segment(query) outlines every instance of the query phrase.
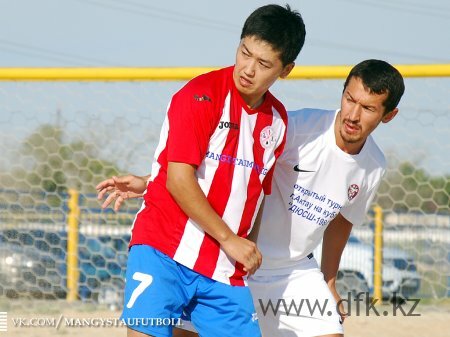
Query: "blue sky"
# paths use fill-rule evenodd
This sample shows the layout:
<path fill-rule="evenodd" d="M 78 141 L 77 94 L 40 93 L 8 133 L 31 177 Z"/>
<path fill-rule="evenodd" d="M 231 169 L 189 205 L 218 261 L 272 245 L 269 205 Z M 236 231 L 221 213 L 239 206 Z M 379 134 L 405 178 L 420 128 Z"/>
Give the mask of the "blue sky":
<path fill-rule="evenodd" d="M 233 64 L 242 24 L 253 9 L 271 2 L 261 1 L 200 1 L 90 0 L 0 0 L 0 67 L 111 66 L 224 66 Z M 446 0 L 430 0 L 425 3 L 418 0 L 312 0 L 306 1 L 270 1 L 281 4 L 289 3 L 291 7 L 300 11 L 306 24 L 307 36 L 305 45 L 297 60 L 298 65 L 352 65 L 369 58 L 383 59 L 393 64 L 450 63 L 450 3 Z M 406 93 L 400 105 L 401 113 L 389 126 L 382 126 L 376 132 L 376 138 L 387 153 L 395 152 L 401 159 L 411 160 L 434 174 L 450 173 L 450 151 L 448 137 L 450 126 L 450 80 L 429 80 L 426 86 L 417 85 L 417 80 L 408 79 Z M 54 119 L 56 110 L 62 110 L 63 117 L 70 121 L 80 117 L 79 110 L 101 110 L 92 96 L 90 103 L 78 102 L 82 89 L 67 90 L 54 88 L 54 95 L 31 89 L 27 100 L 10 93 L 23 92 L 23 87 L 4 84 L 0 89 L 0 99 L 13 109 L 27 112 L 29 118 L 24 119 L 28 126 L 13 133 L 17 135 L 31 129 L 35 124 Z M 304 82 L 294 85 L 276 85 L 273 90 L 282 98 L 288 109 L 307 107 L 338 108 L 342 86 L 341 81 L 324 87 Z M 129 111 L 152 110 L 151 101 L 129 100 Z M 8 123 L 3 123 L 0 130 L 13 132 Z M 0 122 L 11 119 L 2 109 Z M 96 118 L 113 118 L 111 114 L 103 114 Z M 84 125 L 85 121 L 76 121 L 75 125 Z M 154 119 L 161 122 L 162 115 Z M 123 118 L 117 110 L 118 119 Z"/>
<path fill-rule="evenodd" d="M 173 0 L 157 1 L 133 0 L 0 0 L 0 66 L 224 66 L 232 63 L 241 27 L 248 14 L 259 6 L 271 2 L 230 0 L 226 1 L 194 1 Z M 307 39 L 305 47 L 298 60 L 297 64 L 353 64 L 365 58 L 382 58 L 392 63 L 450 63 L 450 3 L 445 0 L 429 0 L 425 2 L 417 0 L 319 0 L 313 1 L 272 1 L 281 4 L 288 3 L 302 13 L 307 27 Z"/>

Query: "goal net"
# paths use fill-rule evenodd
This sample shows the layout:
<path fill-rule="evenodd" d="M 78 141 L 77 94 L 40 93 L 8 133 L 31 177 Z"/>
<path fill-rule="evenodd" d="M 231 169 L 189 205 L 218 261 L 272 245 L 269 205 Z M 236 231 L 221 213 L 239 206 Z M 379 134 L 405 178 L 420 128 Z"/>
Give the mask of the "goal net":
<path fill-rule="evenodd" d="M 95 184 L 108 177 L 127 173 L 142 175 L 149 173 L 161 126 L 170 96 L 184 85 L 185 80 L 142 81 L 131 79 L 118 81 L 2 81 L 0 87 L 0 303 L 23 306 L 43 300 L 53 301 L 71 299 L 119 308 L 122 304 L 123 281 L 130 227 L 140 202 L 128 201 L 120 212 L 102 211 L 95 193 Z M 383 297 L 392 297 L 394 293 L 407 297 L 426 299 L 438 306 L 449 301 L 450 293 L 450 218 L 449 205 L 450 183 L 450 77 L 405 78 L 406 92 L 399 106 L 400 112 L 392 122 L 377 129 L 374 136 L 388 158 L 388 170 L 372 206 L 381 206 L 383 216 Z M 339 108 L 344 79 L 290 80 L 278 81 L 271 91 L 291 110 L 308 107 L 331 109 Z M 353 257 L 343 257 L 357 261 L 356 266 L 342 268 L 340 275 L 345 290 L 355 288 L 355 278 L 362 282 L 369 292 L 373 292 L 373 254 L 365 255 L 361 251 L 374 249 L 374 213 L 371 209 L 364 225 L 354 228 L 351 241 Z M 77 229 L 75 262 L 68 263 L 70 228 Z M 70 280 L 75 280 L 75 286 L 68 287 Z"/>

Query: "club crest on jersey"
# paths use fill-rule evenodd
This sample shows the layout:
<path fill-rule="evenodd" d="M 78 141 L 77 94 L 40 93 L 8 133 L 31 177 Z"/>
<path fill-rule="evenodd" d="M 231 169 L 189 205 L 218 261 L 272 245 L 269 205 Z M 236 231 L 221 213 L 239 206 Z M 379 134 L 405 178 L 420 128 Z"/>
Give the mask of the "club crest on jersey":
<path fill-rule="evenodd" d="M 355 184 L 353 184 L 348 187 L 348 197 L 349 201 L 350 201 L 355 198 L 359 191 L 359 186 Z"/>
<path fill-rule="evenodd" d="M 263 148 L 267 148 L 276 143 L 274 132 L 271 126 L 267 126 L 261 131 L 260 136 L 260 141 L 261 145 Z"/>

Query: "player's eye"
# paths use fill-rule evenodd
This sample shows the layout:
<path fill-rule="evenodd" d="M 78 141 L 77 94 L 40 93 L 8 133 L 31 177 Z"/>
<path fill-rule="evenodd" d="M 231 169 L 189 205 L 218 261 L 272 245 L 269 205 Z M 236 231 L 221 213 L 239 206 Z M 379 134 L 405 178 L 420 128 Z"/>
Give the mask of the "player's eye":
<path fill-rule="evenodd" d="M 247 57 L 250 57 L 250 55 L 247 51 L 243 50 L 242 49 L 242 54 Z"/>

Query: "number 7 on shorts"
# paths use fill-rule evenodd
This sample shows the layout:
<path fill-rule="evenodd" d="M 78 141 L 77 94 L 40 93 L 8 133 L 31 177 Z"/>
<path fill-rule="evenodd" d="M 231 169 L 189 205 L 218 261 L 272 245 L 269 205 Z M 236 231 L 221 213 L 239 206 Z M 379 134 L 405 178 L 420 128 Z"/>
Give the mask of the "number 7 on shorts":
<path fill-rule="evenodd" d="M 141 282 L 134 290 L 131 295 L 130 299 L 127 304 L 127 308 L 131 308 L 134 304 L 136 300 L 143 292 L 148 286 L 150 286 L 153 281 L 153 279 L 152 275 L 139 272 L 135 272 L 132 276 L 133 280 L 139 281 Z"/>

